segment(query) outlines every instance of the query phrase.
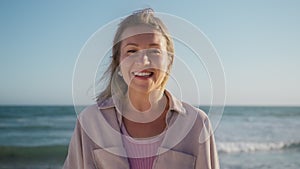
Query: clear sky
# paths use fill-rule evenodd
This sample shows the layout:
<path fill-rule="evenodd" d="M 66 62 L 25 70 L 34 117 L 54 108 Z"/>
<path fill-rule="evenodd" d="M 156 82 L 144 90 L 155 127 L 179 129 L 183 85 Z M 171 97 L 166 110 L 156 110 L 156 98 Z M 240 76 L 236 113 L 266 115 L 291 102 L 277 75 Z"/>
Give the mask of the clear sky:
<path fill-rule="evenodd" d="M 168 13 L 184 18 L 202 30 L 211 41 L 217 50 L 225 70 L 227 86 L 227 97 L 226 104 L 231 105 L 300 105 L 300 5 L 300 0 L 259 0 L 243 1 L 239 0 L 211 1 L 196 0 L 192 1 L 150 0 L 70 1 L 51 0 L 47 1 L 34 0 L 18 1 L 1 0 L 0 5 L 0 76 L 1 80 L 0 97 L 0 104 L 72 104 L 72 75 L 78 53 L 88 38 L 103 25 L 117 18 L 130 14 L 134 10 L 146 7 L 152 7 L 155 11 Z"/>

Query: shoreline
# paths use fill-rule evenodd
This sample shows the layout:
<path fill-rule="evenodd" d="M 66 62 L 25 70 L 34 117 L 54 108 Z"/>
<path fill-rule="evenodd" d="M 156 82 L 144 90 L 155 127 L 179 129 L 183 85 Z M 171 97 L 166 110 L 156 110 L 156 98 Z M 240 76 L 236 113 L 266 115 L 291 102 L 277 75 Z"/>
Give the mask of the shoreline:
<path fill-rule="evenodd" d="M 3 169 L 61 169 L 62 167 L 67 154 L 68 146 L 45 146 L 29 147 L 25 147 L 17 146 L 19 147 L 11 146 L 0 146 L 0 168 Z"/>

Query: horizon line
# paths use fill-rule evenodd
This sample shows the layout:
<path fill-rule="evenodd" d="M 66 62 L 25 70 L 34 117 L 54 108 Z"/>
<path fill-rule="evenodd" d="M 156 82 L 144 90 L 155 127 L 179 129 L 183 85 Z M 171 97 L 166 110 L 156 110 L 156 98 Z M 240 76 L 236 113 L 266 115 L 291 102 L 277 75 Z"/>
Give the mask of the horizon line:
<path fill-rule="evenodd" d="M 219 107 L 223 106 L 226 107 L 300 107 L 300 103 L 299 105 L 289 104 L 227 104 L 223 105 L 217 104 L 213 105 L 205 104 L 198 104 L 200 105 L 190 104 L 196 107 L 198 106 L 199 107 L 203 106 L 206 107 L 214 106 Z M 2 107 L 9 106 L 37 106 L 35 107 L 44 106 L 70 106 L 74 107 L 74 105 L 72 104 L 1 104 L 0 102 L 0 106 L 4 106 Z M 88 106 L 91 104 L 83 104 L 81 105 L 76 105 L 79 106 Z"/>

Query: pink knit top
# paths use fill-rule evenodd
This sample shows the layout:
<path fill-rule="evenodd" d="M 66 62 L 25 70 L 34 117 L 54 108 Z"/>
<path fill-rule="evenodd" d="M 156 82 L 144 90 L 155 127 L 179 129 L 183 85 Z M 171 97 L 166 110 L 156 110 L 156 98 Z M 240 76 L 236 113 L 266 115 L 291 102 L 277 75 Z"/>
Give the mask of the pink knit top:
<path fill-rule="evenodd" d="M 121 130 L 123 134 L 122 137 L 123 142 L 125 149 L 127 153 L 128 159 L 130 166 L 131 169 L 152 169 L 153 164 L 155 159 L 156 159 L 158 149 L 162 142 L 165 134 L 165 131 L 160 134 L 156 136 L 148 138 L 134 138 L 130 137 L 124 125 L 121 125 Z"/>

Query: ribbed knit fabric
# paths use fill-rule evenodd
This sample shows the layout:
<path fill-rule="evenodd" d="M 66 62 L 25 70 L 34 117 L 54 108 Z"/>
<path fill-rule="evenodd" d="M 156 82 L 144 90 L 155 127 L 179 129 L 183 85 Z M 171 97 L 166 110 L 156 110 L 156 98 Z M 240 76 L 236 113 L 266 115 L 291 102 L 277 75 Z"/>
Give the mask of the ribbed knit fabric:
<path fill-rule="evenodd" d="M 157 151 L 163 140 L 165 133 L 166 132 L 164 132 L 157 136 L 149 138 L 145 138 L 141 139 L 133 138 L 129 136 L 126 129 L 124 125 L 122 125 L 121 129 L 123 133 L 122 137 L 124 146 L 127 153 L 128 158 L 130 166 L 131 169 L 152 169 L 153 163 L 157 155 Z"/>

